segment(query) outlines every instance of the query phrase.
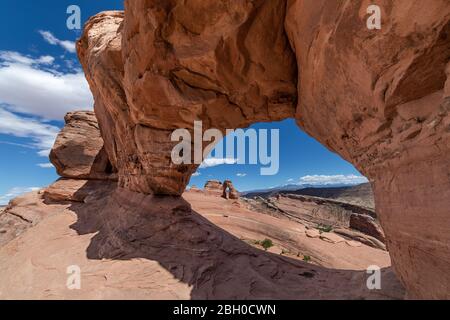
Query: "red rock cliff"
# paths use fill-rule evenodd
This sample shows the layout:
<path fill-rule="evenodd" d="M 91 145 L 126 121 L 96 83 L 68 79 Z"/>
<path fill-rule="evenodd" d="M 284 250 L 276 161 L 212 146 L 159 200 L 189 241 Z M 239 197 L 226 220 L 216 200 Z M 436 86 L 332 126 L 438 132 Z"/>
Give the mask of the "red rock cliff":
<path fill-rule="evenodd" d="M 366 25 L 368 0 L 325 0 L 221 1 L 210 0 L 180 1 L 134 0 L 125 2 L 125 12 L 106 12 L 91 18 L 78 45 L 79 55 L 95 98 L 95 110 L 112 166 L 118 169 L 119 185 L 131 190 L 151 194 L 181 195 L 197 165 L 173 165 L 169 157 L 174 143 L 170 141 L 171 132 L 178 128 L 192 129 L 194 120 L 203 120 L 204 129 L 215 128 L 219 129 L 244 127 L 258 121 L 271 121 L 294 117 L 302 128 L 329 148 L 348 160 L 373 181 L 378 212 L 395 269 L 413 298 L 450 298 L 450 215 L 450 116 L 450 65 L 450 6 L 447 0 L 423 1 L 419 0 L 377 1 L 382 11 L 382 30 L 367 30 Z"/>

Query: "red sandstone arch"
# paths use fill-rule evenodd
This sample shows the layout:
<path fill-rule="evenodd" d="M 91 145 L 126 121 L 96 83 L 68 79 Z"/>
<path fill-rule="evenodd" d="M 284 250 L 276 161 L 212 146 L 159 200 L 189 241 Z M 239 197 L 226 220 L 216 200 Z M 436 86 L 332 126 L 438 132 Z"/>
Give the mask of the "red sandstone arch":
<path fill-rule="evenodd" d="M 365 23 L 368 1 L 284 0 L 222 1 L 208 0 L 176 1 L 134 0 L 125 2 L 126 12 L 105 12 L 90 19 L 78 44 L 78 52 L 95 98 L 95 110 L 112 165 L 118 169 L 120 185 L 136 192 L 181 195 L 197 166 L 173 165 L 169 158 L 174 143 L 170 141 L 171 132 L 179 127 L 192 129 L 194 120 L 202 120 L 204 129 L 215 128 L 222 130 L 247 126 L 255 122 L 272 121 L 293 117 L 305 131 L 352 163 L 374 183 L 377 207 L 395 269 L 411 296 L 417 298 L 448 298 L 450 293 L 450 214 L 450 116 L 450 64 L 450 7 L 447 0 L 422 1 L 418 0 L 377 1 L 382 10 L 382 30 L 368 30 Z"/>

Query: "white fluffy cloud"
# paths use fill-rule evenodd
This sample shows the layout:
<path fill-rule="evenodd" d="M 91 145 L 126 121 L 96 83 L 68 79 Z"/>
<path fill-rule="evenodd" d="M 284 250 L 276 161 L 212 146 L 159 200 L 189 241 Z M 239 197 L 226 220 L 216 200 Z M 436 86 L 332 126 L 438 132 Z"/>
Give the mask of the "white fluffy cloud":
<path fill-rule="evenodd" d="M 351 175 L 308 175 L 300 178 L 299 183 L 300 185 L 304 184 L 315 185 L 334 185 L 338 184 L 349 185 L 355 185 L 364 183 L 368 182 L 367 178 L 363 176 Z"/>
<path fill-rule="evenodd" d="M 213 167 L 226 164 L 235 164 L 237 163 L 237 159 L 227 158 L 207 158 L 209 159 L 205 159 L 201 165 L 200 168 L 206 168 Z"/>
<path fill-rule="evenodd" d="M 52 45 L 56 45 L 60 46 L 67 51 L 71 53 L 75 53 L 76 51 L 76 47 L 75 42 L 66 40 L 61 40 L 57 38 L 49 31 L 40 30 L 39 32 L 46 42 L 47 42 Z"/>
<path fill-rule="evenodd" d="M 200 172 L 196 172 L 192 174 L 192 177 L 196 177 L 201 175 L 201 173 Z"/>
<path fill-rule="evenodd" d="M 16 197 L 26 193 L 39 190 L 41 188 L 35 187 L 16 187 L 11 189 L 5 194 L 0 196 L 0 205 L 7 205 L 11 199 L 17 198 Z"/>
<path fill-rule="evenodd" d="M 44 56 L 37 58 L 28 57 L 16 52 L 3 52 L 0 52 L 0 103 L 7 106 L 11 111 L 35 115 L 48 119 L 61 119 L 68 111 L 92 109 L 93 99 L 83 72 L 62 74 L 50 66 L 54 61 L 53 57 L 48 56 Z"/>
<path fill-rule="evenodd" d="M 244 177 L 248 175 L 245 173 L 237 173 L 236 176 L 239 177 Z"/>
<path fill-rule="evenodd" d="M 37 164 L 38 167 L 43 168 L 45 169 L 54 168 L 54 165 L 52 163 L 48 162 L 49 163 L 41 163 Z"/>
<path fill-rule="evenodd" d="M 15 63 L 25 65 L 42 64 L 46 65 L 47 64 L 51 64 L 53 63 L 55 59 L 51 56 L 45 55 L 47 56 L 42 56 L 34 59 L 23 55 L 17 52 L 11 51 L 0 51 L 0 62 L 2 66 L 8 66 Z"/>
<path fill-rule="evenodd" d="M 30 145 L 25 145 L 25 146 L 37 149 L 39 155 L 47 157 L 54 143 L 55 138 L 60 129 L 57 127 L 44 123 L 32 118 L 22 117 L 3 109 L 0 106 L 0 133 L 3 134 L 32 139 Z"/>

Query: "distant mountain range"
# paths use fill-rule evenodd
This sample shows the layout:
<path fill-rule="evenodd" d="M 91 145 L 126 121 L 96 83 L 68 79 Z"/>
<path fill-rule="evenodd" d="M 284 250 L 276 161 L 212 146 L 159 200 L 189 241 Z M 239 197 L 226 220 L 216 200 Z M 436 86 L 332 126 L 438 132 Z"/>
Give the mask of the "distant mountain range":
<path fill-rule="evenodd" d="M 373 192 L 370 183 L 363 183 L 365 184 L 353 185 L 353 186 L 338 184 L 340 185 L 328 185 L 324 186 L 310 185 L 286 185 L 268 189 L 256 190 L 245 192 L 241 192 L 241 196 L 248 198 L 260 197 L 267 198 L 281 194 L 294 194 L 310 196 L 332 199 L 364 206 L 370 208 L 374 208 L 374 203 Z"/>
<path fill-rule="evenodd" d="M 258 194 L 274 193 L 282 191 L 293 191 L 311 188 L 314 189 L 322 189 L 345 188 L 351 188 L 357 185 L 339 184 L 329 184 L 325 185 L 309 184 L 287 184 L 270 188 L 262 189 L 258 189 L 242 192 L 239 193 L 244 196 L 249 195 L 250 198 L 254 194 Z"/>

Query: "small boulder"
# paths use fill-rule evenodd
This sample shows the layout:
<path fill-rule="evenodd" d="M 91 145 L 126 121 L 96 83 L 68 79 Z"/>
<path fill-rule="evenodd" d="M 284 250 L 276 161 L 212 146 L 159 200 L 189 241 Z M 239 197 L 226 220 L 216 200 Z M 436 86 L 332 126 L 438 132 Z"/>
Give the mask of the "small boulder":
<path fill-rule="evenodd" d="M 64 178 L 81 179 L 110 180 L 117 180 L 116 171 L 111 164 L 104 147 L 104 143 L 102 138 L 97 120 L 94 113 L 90 111 L 78 111 L 76 112 L 69 112 L 65 117 L 65 126 L 58 135 L 50 154 L 50 160 L 55 167 L 59 175 Z"/>

